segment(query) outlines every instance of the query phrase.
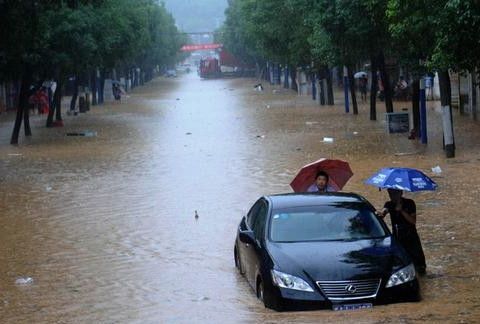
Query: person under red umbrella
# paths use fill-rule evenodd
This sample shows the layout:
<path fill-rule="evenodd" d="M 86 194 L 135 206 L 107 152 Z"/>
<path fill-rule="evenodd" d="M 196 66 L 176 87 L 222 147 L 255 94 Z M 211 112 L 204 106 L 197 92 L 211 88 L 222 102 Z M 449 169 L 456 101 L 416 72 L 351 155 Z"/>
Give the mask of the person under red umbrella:
<path fill-rule="evenodd" d="M 333 159 L 327 159 L 323 158 L 303 166 L 290 184 L 294 192 L 310 192 L 337 191 L 341 190 L 350 178 L 352 177 L 353 173 L 348 163 L 345 161 Z"/>
<path fill-rule="evenodd" d="M 333 186 L 328 185 L 329 179 L 329 174 L 322 170 L 318 171 L 315 178 L 315 182 L 307 189 L 307 192 L 333 192 L 337 191 Z"/>
<path fill-rule="evenodd" d="M 32 95 L 29 98 L 29 103 L 33 104 L 37 106 L 38 112 L 40 114 L 48 114 L 49 110 L 49 99 L 44 87 L 41 87 Z"/>

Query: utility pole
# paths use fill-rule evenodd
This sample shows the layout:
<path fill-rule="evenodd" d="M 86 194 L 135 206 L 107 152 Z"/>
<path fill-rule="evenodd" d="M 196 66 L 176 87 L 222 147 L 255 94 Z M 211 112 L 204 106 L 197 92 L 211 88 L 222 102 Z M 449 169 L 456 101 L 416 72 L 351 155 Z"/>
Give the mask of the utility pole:
<path fill-rule="evenodd" d="M 344 87 L 345 105 L 345 112 L 348 113 L 349 113 L 349 86 L 348 73 L 348 69 L 345 65 L 343 68 L 343 75 L 344 73 L 343 79 Z"/>

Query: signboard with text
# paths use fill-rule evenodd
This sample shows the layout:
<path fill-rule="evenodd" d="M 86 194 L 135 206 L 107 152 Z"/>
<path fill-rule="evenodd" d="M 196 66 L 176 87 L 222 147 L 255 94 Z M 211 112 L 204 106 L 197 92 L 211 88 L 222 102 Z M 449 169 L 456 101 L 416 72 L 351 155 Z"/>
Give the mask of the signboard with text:
<path fill-rule="evenodd" d="M 408 112 L 399 112 L 397 113 L 386 113 L 386 121 L 387 129 L 388 133 L 405 133 L 409 132 L 410 125 L 409 124 L 409 116 Z"/>

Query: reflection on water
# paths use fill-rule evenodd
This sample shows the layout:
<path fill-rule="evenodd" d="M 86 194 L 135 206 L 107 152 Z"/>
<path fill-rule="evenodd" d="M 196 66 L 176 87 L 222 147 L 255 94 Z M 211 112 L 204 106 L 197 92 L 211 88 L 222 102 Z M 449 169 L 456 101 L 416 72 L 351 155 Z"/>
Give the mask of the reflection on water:
<path fill-rule="evenodd" d="M 422 321 L 474 322 L 480 315 L 479 231 L 477 191 L 480 175 L 478 147 L 479 126 L 466 120 L 456 117 L 457 160 L 446 161 L 441 150 L 440 118 L 434 105 L 429 109 L 430 145 L 426 148 L 399 135 L 386 136 L 383 122 L 368 122 L 367 107 L 361 107 L 359 116 L 345 115 L 341 107 L 318 107 L 307 98 L 299 98 L 287 91 L 254 92 L 254 80 L 199 80 L 193 74 L 174 80 L 158 80 L 136 91 L 125 103 L 95 108 L 88 115 L 66 117 L 66 129 L 44 130 L 42 120 L 33 119 L 34 137 L 15 147 L 0 145 L 0 240 L 0 317 L 5 323 L 128 322 L 144 323 L 241 322 L 387 322 L 394 316 L 399 322 Z M 233 242 L 237 225 L 247 208 L 259 195 L 290 191 L 288 184 L 300 166 L 322 157 L 335 157 L 350 161 L 355 174 L 344 190 L 360 192 L 380 208 L 387 197 L 385 193 L 363 185 L 363 180 L 380 167 L 402 165 L 427 170 L 439 164 L 444 172 L 435 178 L 441 189 L 435 193 L 421 193 L 414 196 L 419 208 L 418 226 L 429 266 L 428 275 L 421 280 L 424 299 L 421 303 L 380 306 L 370 310 L 342 313 L 323 311 L 278 314 L 263 308 L 246 283 L 234 270 Z M 0 142 L 7 143 L 12 121 L 5 120 L 0 123 Z M 86 129 L 96 131 L 97 137 L 64 136 L 68 132 L 78 132 Z M 16 285 L 16 279 L 33 277 L 28 285 Z M 334 138 L 333 142 L 323 142 L 324 137 Z"/>

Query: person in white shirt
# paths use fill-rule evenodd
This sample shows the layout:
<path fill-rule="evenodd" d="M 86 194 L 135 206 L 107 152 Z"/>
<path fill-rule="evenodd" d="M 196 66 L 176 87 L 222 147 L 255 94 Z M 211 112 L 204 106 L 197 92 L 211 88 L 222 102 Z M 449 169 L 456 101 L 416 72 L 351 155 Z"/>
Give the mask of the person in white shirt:
<path fill-rule="evenodd" d="M 329 179 L 329 175 L 324 171 L 318 171 L 315 178 L 315 182 L 307 189 L 307 192 L 334 192 L 335 190 L 334 188 L 328 185 Z"/>

